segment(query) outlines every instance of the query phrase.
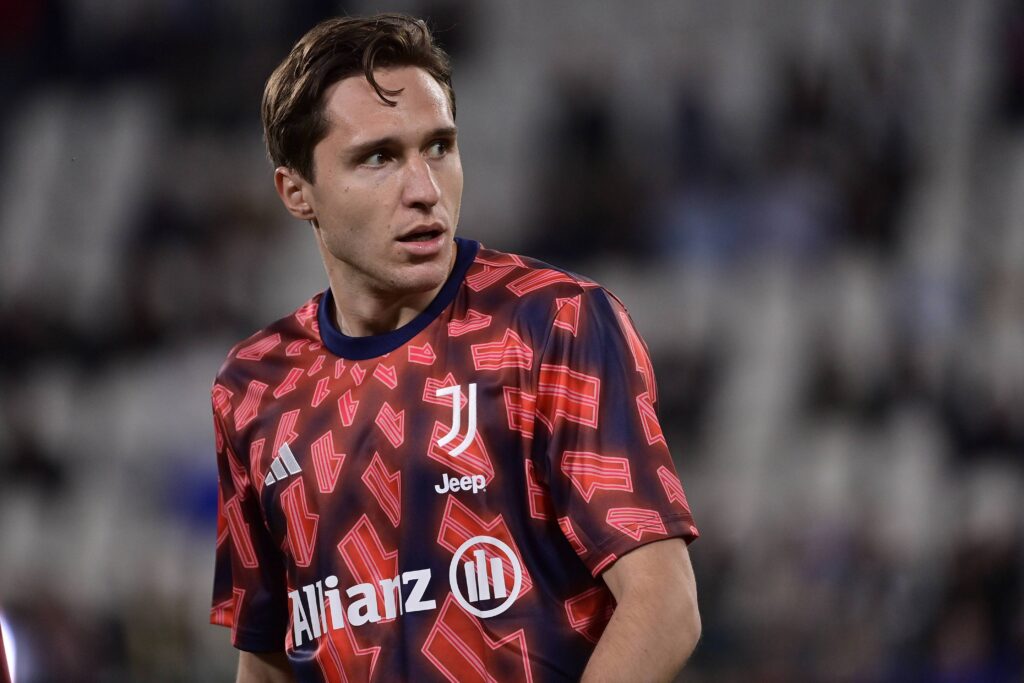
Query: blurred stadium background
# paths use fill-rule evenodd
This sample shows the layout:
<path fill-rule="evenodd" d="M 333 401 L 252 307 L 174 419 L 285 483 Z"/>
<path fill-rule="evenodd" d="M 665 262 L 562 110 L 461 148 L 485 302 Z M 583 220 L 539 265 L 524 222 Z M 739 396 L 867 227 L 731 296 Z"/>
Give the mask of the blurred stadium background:
<path fill-rule="evenodd" d="M 1024 4 L 997 0 L 625 2 L 330 2 L 322 0 L 41 0 L 0 3 L 0 552 L 0 609 L 17 649 L 17 681 L 231 681 L 236 658 L 225 631 L 207 624 L 213 560 L 216 489 L 208 389 L 228 347 L 327 284 L 308 229 L 287 216 L 273 191 L 257 113 L 263 80 L 297 37 L 326 15 L 394 9 L 428 16 L 454 58 L 466 190 L 460 232 L 496 247 L 541 256 L 599 280 L 623 297 L 652 349 L 661 387 L 661 414 L 703 536 L 693 547 L 705 632 L 685 681 L 1020 681 L 1024 667 Z"/>

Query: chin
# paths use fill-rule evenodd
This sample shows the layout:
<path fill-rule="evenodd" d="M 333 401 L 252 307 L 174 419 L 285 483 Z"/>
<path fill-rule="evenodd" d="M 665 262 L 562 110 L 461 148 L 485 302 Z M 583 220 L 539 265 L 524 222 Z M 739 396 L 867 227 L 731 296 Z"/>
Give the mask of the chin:
<path fill-rule="evenodd" d="M 431 258 L 415 263 L 410 263 L 399 268 L 399 279 L 401 283 L 417 291 L 427 291 L 441 287 L 446 280 L 450 273 L 452 264 L 452 251 L 446 250 Z"/>
<path fill-rule="evenodd" d="M 449 273 L 446 264 L 438 263 L 422 264 L 408 268 L 409 272 L 402 273 L 396 282 L 396 289 L 409 293 L 425 293 L 440 288 L 446 280 Z"/>

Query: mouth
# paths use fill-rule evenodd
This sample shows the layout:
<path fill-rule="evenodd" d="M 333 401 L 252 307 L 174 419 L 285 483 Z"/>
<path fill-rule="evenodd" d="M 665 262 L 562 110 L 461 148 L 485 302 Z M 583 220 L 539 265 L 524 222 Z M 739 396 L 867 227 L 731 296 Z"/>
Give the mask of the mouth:
<path fill-rule="evenodd" d="M 451 239 L 449 232 L 441 222 L 419 225 L 400 236 L 396 238 L 401 253 L 416 262 L 436 259 L 445 253 L 446 245 Z"/>
<path fill-rule="evenodd" d="M 434 223 L 430 225 L 418 226 L 404 235 L 399 237 L 398 241 L 405 243 L 430 242 L 443 235 L 445 231 L 442 225 Z"/>

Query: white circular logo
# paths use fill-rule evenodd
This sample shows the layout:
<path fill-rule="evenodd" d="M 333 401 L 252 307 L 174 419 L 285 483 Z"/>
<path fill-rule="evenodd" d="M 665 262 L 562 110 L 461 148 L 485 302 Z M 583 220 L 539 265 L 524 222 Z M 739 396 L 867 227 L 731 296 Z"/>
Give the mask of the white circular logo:
<path fill-rule="evenodd" d="M 476 536 L 467 540 L 457 549 L 450 565 L 449 576 L 452 593 L 460 605 L 468 611 L 481 618 L 487 618 L 503 613 L 513 604 L 520 592 L 522 585 L 522 568 L 517 556 L 507 544 L 500 540 L 489 536 Z M 492 558 L 488 562 L 483 551 L 478 549 L 474 554 L 475 558 L 462 562 L 463 557 L 468 549 L 477 544 L 489 545 L 499 549 L 511 565 L 514 577 L 511 593 L 506 588 L 502 559 L 498 557 Z M 487 600 L 505 598 L 499 606 L 486 610 L 481 610 L 471 603 Z M 464 570 L 467 586 L 468 599 L 464 596 L 458 580 L 458 573 L 460 566 Z"/>

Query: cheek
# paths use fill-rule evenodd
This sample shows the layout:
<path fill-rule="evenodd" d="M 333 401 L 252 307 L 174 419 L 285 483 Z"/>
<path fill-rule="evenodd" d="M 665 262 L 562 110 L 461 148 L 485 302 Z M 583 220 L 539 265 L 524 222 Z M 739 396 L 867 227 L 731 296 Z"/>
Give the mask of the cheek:
<path fill-rule="evenodd" d="M 365 253 L 381 246 L 382 241 L 388 238 L 394 210 L 395 179 L 384 174 L 363 180 L 340 177 L 325 177 L 317 208 L 325 242 L 332 252 L 351 254 Z"/>
<path fill-rule="evenodd" d="M 329 221 L 335 233 L 352 236 L 365 232 L 373 225 L 379 212 L 379 203 L 374 201 L 372 196 L 365 192 L 351 186 L 346 186 L 335 193 L 325 205 L 324 219 Z"/>
<path fill-rule="evenodd" d="M 460 160 L 456 159 L 450 172 L 445 179 L 446 191 L 457 209 L 461 201 L 461 197 L 463 188 L 463 174 Z"/>

